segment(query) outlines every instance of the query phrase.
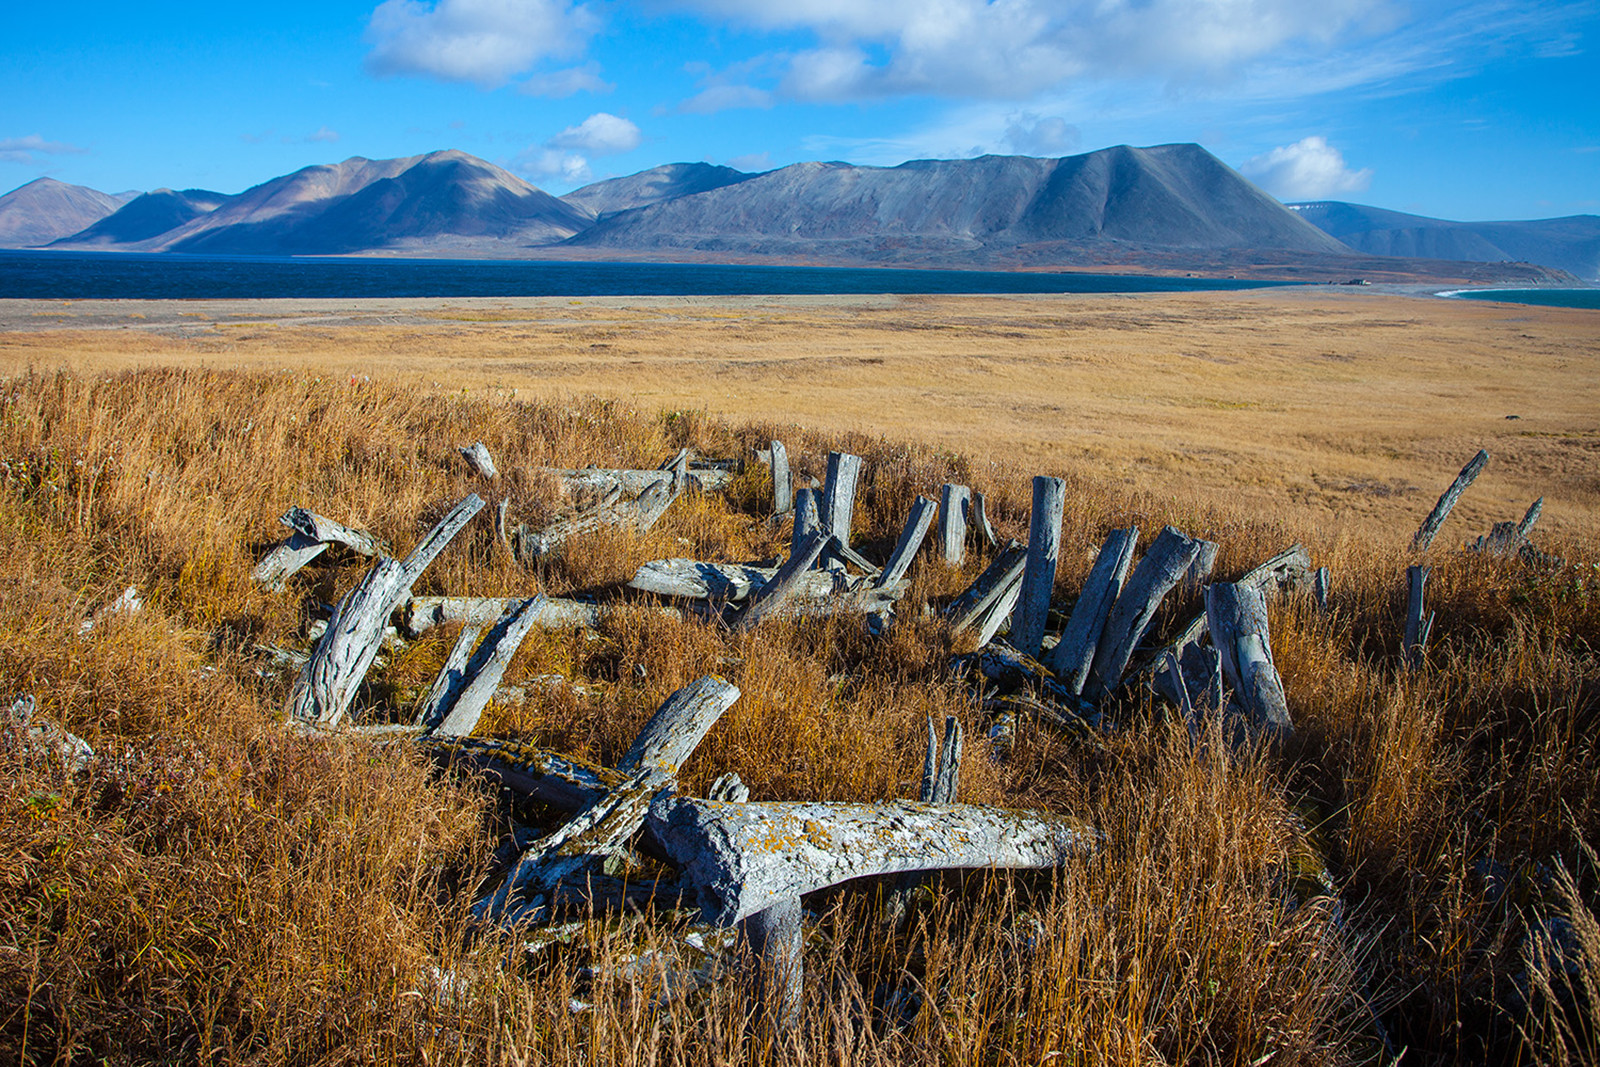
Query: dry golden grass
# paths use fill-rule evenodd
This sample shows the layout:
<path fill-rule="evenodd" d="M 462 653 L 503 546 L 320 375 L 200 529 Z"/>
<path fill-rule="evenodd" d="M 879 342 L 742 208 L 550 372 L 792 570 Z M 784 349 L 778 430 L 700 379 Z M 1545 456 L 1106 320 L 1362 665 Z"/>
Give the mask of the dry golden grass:
<path fill-rule="evenodd" d="M 1600 329 L 1594 312 L 1406 297 L 1322 285 L 1235 293 L 1087 295 L 1037 297 L 625 298 L 503 300 L 5 303 L 0 309 L 0 374 L 35 365 L 97 371 L 168 365 L 316 373 L 332 381 L 379 373 L 435 390 L 539 398 L 609 395 L 643 411 L 680 409 L 926 442 L 972 459 L 1096 472 L 1109 482 L 1174 498 L 1294 516 L 1299 521 L 1372 533 L 1417 521 L 1458 468 L 1479 446 L 1491 448 L 1495 462 L 1461 508 L 1467 526 L 1483 530 L 1546 495 L 1548 528 L 1586 535 L 1600 506 Z"/>
<path fill-rule="evenodd" d="M 1165 706 L 1130 699 L 1100 746 L 1026 727 L 1008 764 L 985 760 L 978 712 L 946 673 L 952 638 L 919 608 L 952 595 L 985 560 L 953 573 L 923 560 L 900 626 L 878 642 L 853 619 L 778 621 L 746 635 L 619 610 L 594 634 L 536 634 L 520 652 L 507 680 L 558 672 L 588 689 L 531 687 L 527 703 L 492 708 L 479 732 L 528 737 L 572 755 L 613 759 L 664 695 L 705 672 L 722 672 L 744 692 L 685 768 L 689 789 L 736 769 L 759 799 L 904 797 L 914 789 L 925 716 L 957 715 L 970 730 L 963 799 L 1071 812 L 1104 829 L 1106 849 L 1057 876 L 947 876 L 921 898 L 903 932 L 881 927 L 870 895 L 838 892 L 810 901 L 807 1012 L 776 1044 L 748 1029 L 744 987 L 732 978 L 664 1007 L 614 964 L 665 931 L 592 923 L 578 942 L 527 966 L 507 966 L 504 942 L 465 939 L 465 911 L 508 813 L 480 788 L 438 777 L 401 747 L 303 739 L 279 725 L 288 679 L 263 673 L 255 644 L 303 645 L 307 606 L 347 592 L 365 563 L 335 556 L 269 595 L 247 577 L 292 502 L 370 529 L 403 553 L 452 502 L 476 488 L 454 446 L 481 438 L 499 460 L 518 510 L 537 515 L 548 491 L 527 470 L 541 463 L 655 464 L 682 444 L 736 456 L 774 435 L 775 421 L 731 424 L 698 410 L 659 415 L 641 404 L 418 388 L 415 370 L 367 382 L 339 372 L 104 371 L 124 354 L 102 335 L 84 335 L 83 371 L 18 373 L 0 382 L 0 695 L 33 692 L 45 715 L 113 756 L 85 779 L 0 744 L 0 1059 L 8 1062 L 439 1063 L 1367 1063 L 1379 1048 L 1371 1012 L 1417 1062 L 1582 1060 L 1594 1046 L 1596 866 L 1587 847 L 1599 839 L 1600 604 L 1592 549 L 1571 536 L 1549 543 L 1575 565 L 1547 572 L 1440 549 L 1430 590 L 1440 615 L 1426 667 L 1407 673 L 1397 656 L 1411 515 L 1379 537 L 1320 527 L 1289 506 L 1259 517 L 1145 481 L 1135 492 L 1099 465 L 960 455 L 947 439 L 918 445 L 870 430 L 782 429 L 792 457 L 815 476 L 829 447 L 862 453 L 869 471 L 857 517 L 857 548 L 882 558 L 914 496 L 953 478 L 986 491 L 1001 534 L 1025 534 L 1031 473 L 1054 470 L 1069 479 L 1058 599 L 1070 603 L 1107 528 L 1136 521 L 1147 539 L 1166 521 L 1222 542 L 1221 573 L 1231 577 L 1299 537 L 1335 575 L 1332 613 L 1293 599 L 1273 613 L 1273 638 L 1299 734 L 1290 752 L 1226 758 L 1216 739 L 1197 755 Z M 532 572 L 509 560 L 480 519 L 428 570 L 416 592 L 560 593 L 607 588 L 656 555 L 750 558 L 780 554 L 786 532 L 765 522 L 763 477 L 749 472 L 726 498 L 679 503 L 647 538 L 597 534 Z M 380 671 L 363 700 L 403 713 L 444 658 L 451 634 L 433 633 Z M 43 364 L 76 334 L 8 334 L 4 359 Z M 134 583 L 148 609 L 77 634 L 80 620 Z M 1437 429 L 1441 458 L 1412 499 L 1423 511 L 1466 445 Z M 1523 932 L 1558 917 L 1577 932 L 1559 952 Z M 870 310 L 808 315 L 875 335 Z M 155 334 L 147 359 L 172 361 L 176 342 Z M 1445 540 L 1502 516 L 1468 513 Z M 1170 630 L 1194 601 L 1165 609 L 1157 625 Z M 1569 500 L 1565 531 L 1593 526 Z M 1313 877 L 1327 865 L 1337 899 Z"/>

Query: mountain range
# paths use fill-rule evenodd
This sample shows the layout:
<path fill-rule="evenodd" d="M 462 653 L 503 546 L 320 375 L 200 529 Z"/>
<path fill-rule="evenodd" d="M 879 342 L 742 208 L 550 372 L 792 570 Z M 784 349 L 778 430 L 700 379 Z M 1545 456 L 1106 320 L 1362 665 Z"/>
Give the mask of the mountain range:
<path fill-rule="evenodd" d="M 1342 202 L 1293 203 L 1286 206 L 1355 250 L 1381 256 L 1412 257 L 1480 262 L 1525 261 L 1567 271 L 1582 279 L 1600 280 L 1600 216 L 1588 215 L 1525 221 L 1455 222 Z"/>
<path fill-rule="evenodd" d="M 360 158 L 304 168 L 233 195 L 194 189 L 111 195 L 42 178 L 0 197 L 0 247 L 262 255 L 394 254 L 487 257 L 679 258 L 954 266 L 1062 267 L 1093 264 L 1220 267 L 1274 260 L 1295 270 L 1406 269 L 1373 257 L 1536 263 L 1592 278 L 1600 274 L 1600 219 L 1588 216 L 1539 222 L 1455 223 L 1334 202 L 1284 206 L 1196 144 L 1121 147 L 1055 159 L 1009 156 L 914 161 L 888 168 L 817 162 L 754 173 L 703 163 L 672 164 L 586 186 L 559 198 L 484 160 L 454 150 L 386 161 Z"/>

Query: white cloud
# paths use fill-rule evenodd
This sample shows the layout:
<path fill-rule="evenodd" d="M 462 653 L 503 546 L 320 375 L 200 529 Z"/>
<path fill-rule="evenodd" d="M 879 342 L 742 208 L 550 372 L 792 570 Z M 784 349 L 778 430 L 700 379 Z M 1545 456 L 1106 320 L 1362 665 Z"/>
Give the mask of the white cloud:
<path fill-rule="evenodd" d="M 470 81 L 486 88 L 496 87 L 544 59 L 567 57 L 581 53 L 600 24 L 586 6 L 555 0 L 439 0 L 432 4 L 418 0 L 384 0 L 370 16 L 366 37 L 372 48 L 367 61 L 369 69 L 380 75 L 425 75 L 448 81 Z"/>
<path fill-rule="evenodd" d="M 529 149 L 514 159 L 510 169 L 536 180 L 550 180 L 569 185 L 575 185 L 587 182 L 591 175 L 588 160 L 580 154 L 550 149 Z"/>
<path fill-rule="evenodd" d="M 599 75 L 600 68 L 597 63 L 590 62 L 581 66 L 531 76 L 520 84 L 519 89 L 523 94 L 557 99 L 569 97 L 579 92 L 608 93 L 615 89 L 615 84 L 604 81 Z"/>
<path fill-rule="evenodd" d="M 315 132 L 306 137 L 305 141 L 309 143 L 330 143 L 337 142 L 341 135 L 336 131 L 324 125 Z"/>
<path fill-rule="evenodd" d="M 591 115 L 580 124 L 566 129 L 546 141 L 546 148 L 575 150 L 597 155 L 624 153 L 638 147 L 642 140 L 641 130 L 629 120 L 602 111 Z"/>
<path fill-rule="evenodd" d="M 1291 145 L 1279 147 L 1247 161 L 1239 167 L 1240 172 L 1267 191 L 1284 201 L 1323 199 L 1368 189 L 1373 172 L 1369 167 L 1355 172 L 1348 168 L 1341 153 L 1320 136 L 1309 136 Z"/>
<path fill-rule="evenodd" d="M 839 100 L 912 94 L 1020 99 L 1076 76 L 1145 75 L 1181 82 L 1227 80 L 1240 65 L 1297 46 L 1325 47 L 1344 37 L 1368 35 L 1394 26 L 1393 0 L 1210 0 L 880 0 L 794 0 L 778 5 L 765 0 L 677 0 L 678 6 L 762 30 L 810 32 L 818 45 L 791 55 L 782 83 L 785 93 L 805 100 Z"/>
<path fill-rule="evenodd" d="M 0 162 L 28 164 L 35 163 L 40 155 L 61 155 L 86 154 L 88 150 L 78 146 L 63 142 L 45 140 L 39 133 L 16 138 L 0 138 Z"/>
<path fill-rule="evenodd" d="M 1047 157 L 1063 156 L 1072 152 L 1080 145 L 1080 131 L 1058 116 L 1044 117 L 1031 113 L 1022 113 L 1009 124 L 1004 135 L 1004 142 L 1015 152 L 1020 154 Z"/>

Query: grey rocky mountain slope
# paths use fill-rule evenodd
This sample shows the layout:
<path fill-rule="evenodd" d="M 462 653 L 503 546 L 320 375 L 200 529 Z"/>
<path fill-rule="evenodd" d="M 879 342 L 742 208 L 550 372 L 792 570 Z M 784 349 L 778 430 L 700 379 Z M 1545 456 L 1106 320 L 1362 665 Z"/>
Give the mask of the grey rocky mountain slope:
<path fill-rule="evenodd" d="M 750 179 L 756 175 L 730 168 L 701 162 L 666 164 L 628 176 L 603 180 L 583 187 L 563 196 L 562 200 L 596 216 L 602 216 L 731 185 Z"/>
<path fill-rule="evenodd" d="M 38 246 L 77 232 L 110 215 L 138 194 L 133 192 L 114 195 L 44 177 L 34 180 L 0 197 L 0 248 L 22 248 Z"/>
<path fill-rule="evenodd" d="M 227 194 L 197 189 L 181 190 L 159 189 L 136 197 L 89 227 L 54 242 L 52 247 L 93 249 L 139 242 L 154 238 L 219 208 L 231 198 Z"/>
<path fill-rule="evenodd" d="M 559 241 L 588 225 L 593 217 L 500 168 L 462 152 L 446 151 L 415 157 L 375 161 L 357 157 L 338 164 L 309 167 L 247 190 L 215 210 L 145 242 L 124 246 L 138 250 L 238 254 L 335 254 L 387 249 L 470 247 L 487 243 L 532 246 Z"/>
<path fill-rule="evenodd" d="M 1348 253 L 1344 245 L 1292 213 L 1197 145 L 1171 145 L 1148 148 L 1119 147 L 1060 159 L 992 155 L 969 160 L 920 160 L 887 169 L 836 163 L 803 163 L 755 176 L 739 183 L 618 213 L 574 237 L 569 245 L 646 249 L 668 248 L 776 252 L 809 246 L 833 251 L 858 250 L 905 242 L 955 251 L 1053 242 L 1102 243 L 1189 249 L 1269 248 L 1331 254 Z"/>
<path fill-rule="evenodd" d="M 1287 205 L 1297 214 L 1357 250 L 1375 255 L 1414 257 L 1490 263 L 1520 261 L 1566 271 L 1582 279 L 1600 280 L 1600 216 L 1584 215 L 1539 220 L 1476 222 L 1460 222 L 1426 217 L 1332 200 Z"/>

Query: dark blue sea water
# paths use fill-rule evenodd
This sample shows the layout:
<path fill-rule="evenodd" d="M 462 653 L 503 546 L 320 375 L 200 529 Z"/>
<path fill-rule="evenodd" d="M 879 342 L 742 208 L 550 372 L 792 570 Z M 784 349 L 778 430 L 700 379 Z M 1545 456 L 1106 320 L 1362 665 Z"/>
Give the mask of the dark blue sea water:
<path fill-rule="evenodd" d="M 1600 288 L 1550 288 L 1546 289 L 1485 289 L 1448 291 L 1438 295 L 1465 299 L 1508 302 L 1546 306 L 1600 310 Z"/>
<path fill-rule="evenodd" d="M 1283 283 L 1208 278 L 1173 278 L 1074 273 L 743 266 L 686 264 L 431 260 L 354 258 L 212 257 L 157 254 L 0 251 L 0 298 L 73 299 L 208 299 L 521 296 L 956 294 L 1155 292 L 1250 289 Z"/>

